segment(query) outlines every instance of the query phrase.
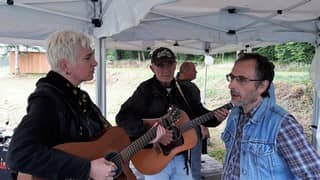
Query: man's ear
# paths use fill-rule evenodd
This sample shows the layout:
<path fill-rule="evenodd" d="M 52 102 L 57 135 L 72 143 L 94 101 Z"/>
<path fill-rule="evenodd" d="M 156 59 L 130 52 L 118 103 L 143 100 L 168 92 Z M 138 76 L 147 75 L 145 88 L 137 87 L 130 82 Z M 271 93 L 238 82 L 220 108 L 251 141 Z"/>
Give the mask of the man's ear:
<path fill-rule="evenodd" d="M 260 92 L 260 94 L 261 94 L 267 90 L 265 89 L 267 89 L 270 82 L 267 80 L 265 80 L 261 82 L 258 88 Z"/>
<path fill-rule="evenodd" d="M 153 65 L 151 65 L 149 66 L 152 72 L 155 73 Z"/>

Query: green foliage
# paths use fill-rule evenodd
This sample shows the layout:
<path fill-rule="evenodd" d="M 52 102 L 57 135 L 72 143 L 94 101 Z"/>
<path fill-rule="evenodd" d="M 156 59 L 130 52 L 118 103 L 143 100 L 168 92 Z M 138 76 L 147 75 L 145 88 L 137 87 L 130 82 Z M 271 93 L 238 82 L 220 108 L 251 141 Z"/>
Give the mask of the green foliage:
<path fill-rule="evenodd" d="M 106 49 L 105 52 L 105 56 L 106 60 L 111 61 L 117 60 L 117 51 L 115 50 L 110 50 Z"/>
<path fill-rule="evenodd" d="M 222 64 L 230 62 L 234 62 L 236 59 L 236 52 L 227 52 L 229 53 L 225 53 L 217 54 L 213 56 L 215 60 L 214 61 L 215 64 Z"/>
<path fill-rule="evenodd" d="M 118 60 L 127 59 L 137 59 L 138 57 L 138 52 L 136 51 L 131 51 L 121 50 L 117 50 L 117 58 Z"/>
<path fill-rule="evenodd" d="M 301 43 L 289 42 L 288 43 L 277 45 L 275 45 L 259 48 L 252 49 L 254 50 L 252 51 L 266 56 L 271 60 L 280 64 L 288 64 L 293 62 L 297 63 L 310 64 L 315 53 L 315 48 L 311 44 L 307 43 Z M 127 60 L 138 59 L 138 51 L 114 50 L 106 50 L 106 58 L 109 60 Z M 236 52 L 230 52 L 226 53 L 220 53 L 213 55 L 214 59 L 215 59 L 214 64 L 221 64 L 229 62 L 233 62 L 236 58 Z M 193 62 L 197 64 L 204 61 L 204 55 L 196 55 L 176 53 L 177 60 L 181 62 L 185 61 L 189 61 Z M 145 51 L 143 56 L 147 59 L 150 59 L 150 52 Z"/>
<path fill-rule="evenodd" d="M 200 62 L 204 60 L 204 56 L 203 55 L 199 55 L 185 54 L 177 53 L 177 60 L 182 62 L 186 61 L 190 61 L 196 63 L 197 65 L 197 62 Z"/>
<path fill-rule="evenodd" d="M 116 50 L 106 49 L 105 52 L 106 60 L 116 61 L 119 60 L 134 60 L 138 59 L 139 55 L 137 54 L 141 51 L 136 51 L 120 50 Z M 145 59 L 149 59 L 150 57 L 150 52 L 146 51 L 143 51 Z"/>
<path fill-rule="evenodd" d="M 293 62 L 300 63 L 311 64 L 312 60 L 313 57 L 315 53 L 315 49 L 312 45 L 308 43 L 304 43 L 288 42 L 288 43 L 277 45 L 269 46 L 267 47 L 254 49 L 254 51 L 268 57 L 268 58 L 281 64 L 288 64 Z"/>
<path fill-rule="evenodd" d="M 208 152 L 208 154 L 209 156 L 214 158 L 218 161 L 222 163 L 224 162 L 225 156 L 226 153 L 224 148 L 219 147 L 215 147 L 213 150 Z"/>
<path fill-rule="evenodd" d="M 271 60 L 274 61 L 276 60 L 276 56 L 275 47 L 274 45 L 272 46 L 266 46 L 268 47 L 254 49 L 253 51 L 267 57 Z"/>
<path fill-rule="evenodd" d="M 315 52 L 315 50 L 313 46 L 307 43 L 299 43 L 289 42 L 291 43 L 287 43 L 284 45 L 277 45 L 275 49 L 277 53 L 276 57 L 278 60 L 280 62 L 288 64 L 290 62 L 297 62 L 311 64 L 311 62 Z"/>
<path fill-rule="evenodd" d="M 150 51 L 145 51 L 143 52 L 146 59 L 151 59 L 151 56 Z"/>
<path fill-rule="evenodd" d="M 178 61 L 185 61 L 187 56 L 186 54 L 176 53 L 176 57 Z"/>

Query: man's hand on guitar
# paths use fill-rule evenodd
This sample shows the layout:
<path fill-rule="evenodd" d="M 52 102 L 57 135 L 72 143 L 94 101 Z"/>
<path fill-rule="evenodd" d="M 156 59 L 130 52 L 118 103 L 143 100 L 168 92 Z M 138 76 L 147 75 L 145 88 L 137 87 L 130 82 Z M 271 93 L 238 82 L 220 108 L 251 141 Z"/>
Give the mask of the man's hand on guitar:
<path fill-rule="evenodd" d="M 158 142 L 166 133 L 166 129 L 157 122 L 157 124 L 156 122 L 153 126 L 153 128 L 155 127 L 157 128 L 156 133 L 156 137 L 152 140 L 149 142 L 153 144 Z"/>
<path fill-rule="evenodd" d="M 170 144 L 173 138 L 173 134 L 172 130 L 165 129 L 166 133 L 160 138 L 158 142 L 166 146 L 166 145 Z"/>
<path fill-rule="evenodd" d="M 217 120 L 221 122 L 221 121 L 225 120 L 228 115 L 229 111 L 227 108 L 220 108 L 216 110 L 214 110 L 214 114 L 213 112 L 214 116 L 218 119 Z"/>
<path fill-rule="evenodd" d="M 208 127 L 206 127 L 202 125 L 200 125 L 201 130 L 202 140 L 208 138 L 210 138 L 210 135 Z"/>
<path fill-rule="evenodd" d="M 101 158 L 91 161 L 90 178 L 94 180 L 113 180 L 113 176 L 115 175 L 115 172 L 117 168 L 115 164 L 112 162 L 108 161 L 103 158 Z"/>
<path fill-rule="evenodd" d="M 154 124 L 153 124 L 152 128 L 156 127 L 157 129 L 156 133 L 156 137 L 151 141 L 149 142 L 154 144 L 156 143 L 160 143 L 164 145 L 165 145 L 169 144 L 172 140 L 172 137 L 173 135 L 171 130 L 168 130 L 161 125 L 157 122 Z"/>

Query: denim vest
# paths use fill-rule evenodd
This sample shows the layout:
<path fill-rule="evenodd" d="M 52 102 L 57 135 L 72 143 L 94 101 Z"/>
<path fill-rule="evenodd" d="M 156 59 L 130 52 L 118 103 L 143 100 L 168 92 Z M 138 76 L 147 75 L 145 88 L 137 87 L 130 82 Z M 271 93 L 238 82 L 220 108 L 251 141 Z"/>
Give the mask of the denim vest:
<path fill-rule="evenodd" d="M 254 115 L 245 125 L 243 129 L 243 134 L 241 142 L 240 157 L 240 179 L 247 180 L 287 180 L 296 179 L 290 170 L 287 164 L 279 154 L 277 150 L 276 138 L 281 126 L 282 118 L 289 113 L 279 106 L 275 104 L 275 100 L 271 95 L 271 98 L 264 98 Z M 229 159 L 231 150 L 234 144 L 237 124 L 239 119 L 240 109 L 239 107 L 234 107 L 231 112 L 228 118 L 225 130 L 222 134 L 222 140 L 225 142 L 226 149 L 225 167 Z"/>

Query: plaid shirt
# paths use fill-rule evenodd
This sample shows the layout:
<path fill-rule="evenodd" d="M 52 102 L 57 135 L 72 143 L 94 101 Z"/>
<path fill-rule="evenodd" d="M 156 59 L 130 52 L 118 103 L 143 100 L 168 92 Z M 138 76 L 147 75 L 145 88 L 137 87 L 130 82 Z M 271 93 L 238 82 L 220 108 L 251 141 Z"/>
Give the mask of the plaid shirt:
<path fill-rule="evenodd" d="M 240 175 L 240 154 L 241 144 L 242 134 L 244 125 L 246 124 L 256 111 L 258 106 L 252 110 L 248 113 L 244 113 L 242 109 L 241 110 L 240 116 L 237 127 L 236 132 L 236 136 L 235 140 L 234 145 L 230 153 L 230 156 L 226 167 L 225 168 L 222 180 L 229 180 L 239 179 Z"/>
<path fill-rule="evenodd" d="M 280 154 L 284 158 L 291 170 L 294 175 L 299 179 L 320 179 L 320 157 L 307 139 L 303 131 L 302 127 L 292 115 L 287 115 L 283 119 L 279 133 L 277 137 L 277 148 Z"/>
<path fill-rule="evenodd" d="M 299 179 L 320 179 L 320 157 L 315 150 L 311 145 L 307 139 L 303 131 L 302 127 L 292 115 L 288 115 L 283 118 L 282 123 L 278 134 L 276 138 L 277 140 L 277 149 L 279 153 L 287 163 L 290 169 L 295 176 Z M 238 125 L 237 131 L 237 135 L 235 140 L 235 144 L 231 152 L 230 158 L 225 169 L 222 179 L 227 180 L 236 180 L 240 179 L 240 142 L 243 135 L 238 136 L 239 127 L 243 123 L 240 123 L 243 119 L 241 118 Z M 243 129 L 243 124 L 241 128 Z"/>

